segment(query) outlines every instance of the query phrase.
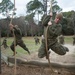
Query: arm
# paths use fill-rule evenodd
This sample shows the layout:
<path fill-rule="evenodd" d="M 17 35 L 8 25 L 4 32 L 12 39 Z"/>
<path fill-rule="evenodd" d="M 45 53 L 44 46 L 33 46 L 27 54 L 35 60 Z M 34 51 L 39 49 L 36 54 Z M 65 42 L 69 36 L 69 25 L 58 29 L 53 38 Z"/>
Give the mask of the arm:
<path fill-rule="evenodd" d="M 15 34 L 20 34 L 21 35 L 22 34 L 20 29 L 16 24 L 15 26 L 11 24 L 9 26 L 11 31 L 14 31 Z"/>
<path fill-rule="evenodd" d="M 62 26 L 60 25 L 56 26 L 58 25 L 53 25 L 49 27 L 49 33 L 54 36 L 57 36 L 61 34 Z"/>
<path fill-rule="evenodd" d="M 21 35 L 22 34 L 20 29 L 19 28 L 13 27 L 14 29 L 14 33 L 16 34 L 20 34 Z"/>
<path fill-rule="evenodd" d="M 48 23 L 52 21 L 52 17 L 53 15 L 51 11 L 50 15 L 45 15 L 42 21 L 42 25 L 47 26 L 48 26 Z"/>
<path fill-rule="evenodd" d="M 43 19 L 42 21 L 42 25 L 45 26 L 47 26 L 50 19 L 51 18 L 50 15 L 46 15 Z"/>

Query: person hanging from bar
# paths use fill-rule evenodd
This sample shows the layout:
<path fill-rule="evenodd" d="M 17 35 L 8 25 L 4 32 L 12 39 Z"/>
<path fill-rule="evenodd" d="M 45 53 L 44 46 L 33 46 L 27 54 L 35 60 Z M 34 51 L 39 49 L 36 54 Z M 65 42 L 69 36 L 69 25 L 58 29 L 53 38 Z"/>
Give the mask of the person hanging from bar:
<path fill-rule="evenodd" d="M 18 45 L 28 52 L 29 55 L 30 53 L 30 52 L 26 46 L 22 39 L 22 33 L 19 27 L 17 26 L 19 25 L 15 25 L 15 26 L 11 24 L 10 23 L 9 27 L 12 33 L 14 30 L 15 38 L 15 44 L 14 41 L 12 43 L 10 47 L 13 52 L 13 55 L 15 55 L 14 47 L 14 43 L 16 47 Z M 17 53 L 17 52 L 16 51 L 16 53 Z"/>
<path fill-rule="evenodd" d="M 60 22 L 63 17 L 62 13 L 58 13 L 56 16 L 54 21 L 50 22 L 50 19 L 52 16 L 51 12 L 50 15 L 46 15 L 43 19 L 42 22 L 42 26 L 43 24 L 46 28 L 48 25 L 47 36 L 47 41 L 48 51 L 50 49 L 56 53 L 60 55 L 65 55 L 67 51 L 68 53 L 69 49 L 67 47 L 63 46 L 62 45 L 58 43 L 57 37 L 61 34 L 62 28 L 61 24 L 60 23 Z M 47 56 L 46 48 L 46 44 L 45 39 L 44 39 L 38 51 L 38 56 L 39 58 L 43 58 L 43 57 Z M 45 34 L 46 31 L 44 31 L 44 34 Z M 48 53 L 50 53 L 49 51 Z M 44 36 L 45 36 L 46 35 L 44 35 Z"/>

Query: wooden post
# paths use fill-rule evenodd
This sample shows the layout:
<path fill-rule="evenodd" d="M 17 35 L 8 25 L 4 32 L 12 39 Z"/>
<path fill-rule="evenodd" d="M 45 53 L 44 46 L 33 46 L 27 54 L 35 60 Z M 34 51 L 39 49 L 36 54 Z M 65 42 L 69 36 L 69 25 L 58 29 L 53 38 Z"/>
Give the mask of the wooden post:
<path fill-rule="evenodd" d="M 0 28 L 0 75 L 1 73 L 1 26 Z"/>

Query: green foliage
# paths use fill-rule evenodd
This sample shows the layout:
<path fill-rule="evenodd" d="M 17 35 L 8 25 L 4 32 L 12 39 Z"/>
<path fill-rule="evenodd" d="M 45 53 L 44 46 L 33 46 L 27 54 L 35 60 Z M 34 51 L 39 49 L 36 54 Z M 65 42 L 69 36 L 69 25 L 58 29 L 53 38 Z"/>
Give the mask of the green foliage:
<path fill-rule="evenodd" d="M 0 4 L 0 14 L 1 12 L 4 16 L 5 15 L 13 9 L 14 5 L 10 0 L 2 0 L 2 2 Z"/>
<path fill-rule="evenodd" d="M 52 11 L 55 12 L 59 12 L 63 10 L 58 6 L 60 5 L 57 5 L 57 1 L 56 0 L 52 0 Z"/>
<path fill-rule="evenodd" d="M 61 22 L 62 28 L 62 33 L 65 35 L 73 35 L 74 33 L 73 27 L 72 20 L 67 18 L 63 18 Z"/>
<path fill-rule="evenodd" d="M 55 12 L 59 12 L 63 10 L 57 5 L 55 5 L 52 7 L 54 13 Z"/>
<path fill-rule="evenodd" d="M 39 10 L 39 8 L 42 12 L 42 8 L 43 6 L 41 2 L 37 0 L 32 0 L 34 1 L 30 1 L 26 6 L 27 8 L 27 12 L 29 12 L 29 13 L 34 11 L 35 12 Z"/>
<path fill-rule="evenodd" d="M 64 19 L 62 20 L 63 32 L 63 33 L 67 35 L 71 35 L 75 34 L 75 11 L 71 11 L 67 12 L 63 12 Z"/>
<path fill-rule="evenodd" d="M 75 11 L 69 11 L 67 12 L 63 12 L 63 16 L 67 18 L 74 18 L 75 14 Z"/>
<path fill-rule="evenodd" d="M 7 35 L 6 32 L 7 34 L 7 29 L 3 29 L 1 32 L 2 35 L 1 36 L 3 37 Z"/>
<path fill-rule="evenodd" d="M 26 15 L 25 20 L 29 21 L 27 20 L 32 19 L 33 19 L 35 13 L 30 13 L 32 14 Z"/>

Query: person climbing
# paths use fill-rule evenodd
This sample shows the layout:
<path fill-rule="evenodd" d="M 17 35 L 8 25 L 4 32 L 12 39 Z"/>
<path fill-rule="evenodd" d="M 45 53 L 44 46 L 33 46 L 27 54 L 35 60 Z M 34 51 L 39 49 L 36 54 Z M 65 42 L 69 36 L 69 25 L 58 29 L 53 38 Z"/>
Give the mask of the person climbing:
<path fill-rule="evenodd" d="M 40 39 L 36 36 L 34 37 L 35 41 L 35 45 L 40 44 Z"/>
<path fill-rule="evenodd" d="M 68 53 L 69 49 L 67 47 L 63 46 L 62 45 L 58 43 L 57 37 L 61 34 L 62 28 L 61 24 L 60 23 L 60 22 L 63 17 L 62 13 L 58 13 L 55 18 L 55 20 L 50 22 L 50 18 L 52 17 L 52 14 L 48 15 L 45 16 L 42 21 L 42 26 L 43 24 L 46 28 L 48 25 L 48 27 L 47 31 L 45 29 L 44 32 L 44 37 L 48 38 L 47 39 L 47 43 L 48 51 L 50 50 L 48 49 L 50 49 L 56 53 L 60 55 L 65 55 L 67 51 Z M 39 58 L 43 58 L 43 57 L 47 56 L 46 47 L 46 43 L 45 39 L 44 39 L 38 51 L 38 56 Z M 47 36 L 45 36 L 46 32 L 47 32 Z M 49 52 L 48 52 L 48 53 L 49 53 Z"/>
<path fill-rule="evenodd" d="M 19 27 L 17 26 L 19 25 L 15 25 L 15 26 L 11 24 L 9 26 L 12 33 L 14 32 L 15 38 L 15 39 L 12 43 L 10 47 L 13 52 L 13 55 L 15 55 L 14 46 L 17 46 L 18 45 L 28 52 L 29 55 L 30 53 L 30 52 L 26 46 L 22 39 L 22 33 Z M 14 44 L 14 42 L 15 42 L 15 43 Z M 17 52 L 16 51 L 16 53 L 17 53 Z"/>

